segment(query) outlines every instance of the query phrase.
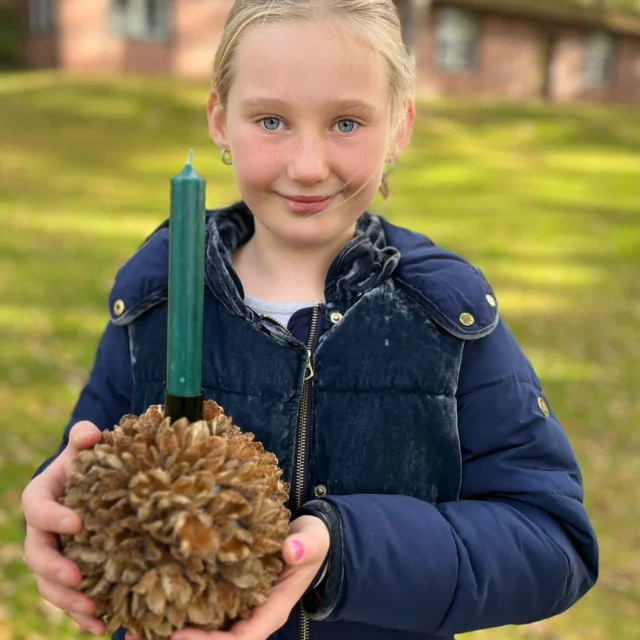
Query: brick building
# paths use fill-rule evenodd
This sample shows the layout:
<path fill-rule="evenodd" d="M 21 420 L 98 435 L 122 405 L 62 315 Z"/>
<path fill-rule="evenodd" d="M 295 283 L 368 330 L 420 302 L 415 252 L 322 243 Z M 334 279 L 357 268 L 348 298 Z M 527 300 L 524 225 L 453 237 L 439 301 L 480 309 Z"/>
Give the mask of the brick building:
<path fill-rule="evenodd" d="M 589 100 L 640 103 L 640 17 L 597 9 L 585 9 L 551 0 L 433 0 L 430 4 L 430 9 L 423 14 L 424 26 L 416 43 L 419 89 L 430 95 L 470 94 L 509 99 L 544 97 L 556 101 Z M 27 66 L 37 68 L 56 67 L 83 72 L 166 73 L 189 77 L 207 77 L 222 27 L 232 0 L 21 0 L 25 27 L 24 56 Z M 409 0 L 395 0 L 399 5 Z"/>

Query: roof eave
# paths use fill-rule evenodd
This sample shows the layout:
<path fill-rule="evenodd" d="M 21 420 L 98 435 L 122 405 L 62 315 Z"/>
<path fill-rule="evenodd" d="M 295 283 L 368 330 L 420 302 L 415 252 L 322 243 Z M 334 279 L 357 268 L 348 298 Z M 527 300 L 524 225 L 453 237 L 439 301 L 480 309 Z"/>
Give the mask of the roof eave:
<path fill-rule="evenodd" d="M 640 15 L 603 8 L 583 6 L 569 3 L 559 3 L 553 0 L 435 0 L 435 4 L 444 4 L 457 5 L 498 14 L 525 17 L 552 24 L 561 24 L 595 28 L 600 27 L 616 33 L 631 35 L 640 37 Z"/>

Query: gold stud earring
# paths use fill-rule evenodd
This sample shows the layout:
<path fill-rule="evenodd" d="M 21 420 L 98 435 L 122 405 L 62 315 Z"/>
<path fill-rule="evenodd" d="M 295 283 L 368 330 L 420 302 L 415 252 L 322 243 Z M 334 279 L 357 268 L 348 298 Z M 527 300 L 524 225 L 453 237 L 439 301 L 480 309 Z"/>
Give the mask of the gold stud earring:
<path fill-rule="evenodd" d="M 230 149 L 226 148 L 224 148 L 221 152 L 221 159 L 224 165 L 230 166 L 233 164 L 233 160 L 232 155 Z"/>

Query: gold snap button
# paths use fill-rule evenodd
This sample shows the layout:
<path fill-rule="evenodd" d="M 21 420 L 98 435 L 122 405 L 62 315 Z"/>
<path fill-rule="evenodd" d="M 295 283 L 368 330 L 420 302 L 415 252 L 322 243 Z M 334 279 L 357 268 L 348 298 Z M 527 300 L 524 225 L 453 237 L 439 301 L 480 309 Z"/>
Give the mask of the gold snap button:
<path fill-rule="evenodd" d="M 472 326 L 475 322 L 475 318 L 469 313 L 463 313 L 460 317 L 460 323 L 465 326 L 468 327 Z"/>
<path fill-rule="evenodd" d="M 123 300 L 120 299 L 116 301 L 115 302 L 113 306 L 113 312 L 116 317 L 118 317 L 122 316 L 125 310 L 125 304 Z"/>
<path fill-rule="evenodd" d="M 538 405 L 544 416 L 548 418 L 550 415 L 550 410 L 546 401 L 541 397 L 539 397 L 538 400 Z"/>
<path fill-rule="evenodd" d="M 330 319 L 333 324 L 336 324 L 342 320 L 343 316 L 340 312 L 334 312 L 330 314 Z"/>
<path fill-rule="evenodd" d="M 326 487 L 323 485 L 317 485 L 314 489 L 314 495 L 319 498 L 322 497 L 326 496 L 328 492 Z"/>
<path fill-rule="evenodd" d="M 486 299 L 488 303 L 491 307 L 496 307 L 497 305 L 496 299 L 491 295 L 487 295 L 486 298 Z"/>

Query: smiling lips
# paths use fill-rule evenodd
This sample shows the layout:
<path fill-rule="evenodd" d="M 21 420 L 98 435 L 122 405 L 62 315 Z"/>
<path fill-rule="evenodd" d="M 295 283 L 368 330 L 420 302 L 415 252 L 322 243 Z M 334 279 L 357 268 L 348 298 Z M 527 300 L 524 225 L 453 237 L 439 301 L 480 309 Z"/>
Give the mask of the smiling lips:
<path fill-rule="evenodd" d="M 279 194 L 280 196 L 290 209 L 292 212 L 300 214 L 311 214 L 318 213 L 325 209 L 330 202 L 334 199 L 337 194 L 325 197 L 317 196 L 287 196 Z"/>

